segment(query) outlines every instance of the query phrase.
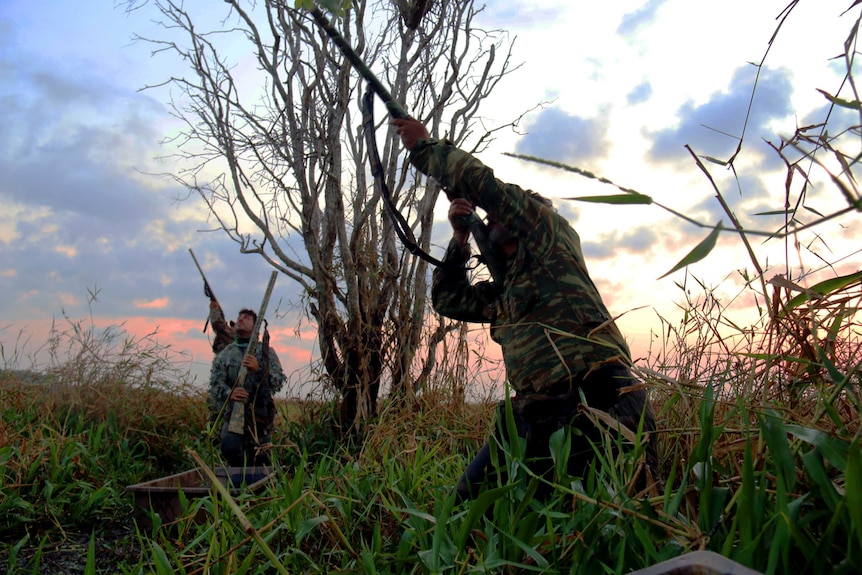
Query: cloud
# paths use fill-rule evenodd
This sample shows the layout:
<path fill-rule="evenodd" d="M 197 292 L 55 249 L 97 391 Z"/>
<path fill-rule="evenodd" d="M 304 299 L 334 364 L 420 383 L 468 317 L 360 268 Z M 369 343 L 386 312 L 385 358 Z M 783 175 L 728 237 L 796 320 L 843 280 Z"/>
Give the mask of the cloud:
<path fill-rule="evenodd" d="M 201 326 L 208 312 L 201 281 L 185 247 L 192 246 L 202 261 L 225 264 L 218 270 L 206 264 L 213 286 L 229 314 L 244 306 L 258 306 L 271 269 L 259 256 L 242 257 L 236 244 L 221 233 L 204 237 L 195 232 L 208 212 L 194 197 L 180 209 L 171 208 L 172 199 L 188 195 L 173 181 L 142 174 L 154 171 L 152 158 L 165 154 L 156 143 L 162 138 L 166 112 L 162 106 L 131 88 L 90 73 L 88 68 L 61 66 L 23 51 L 8 38 L 0 38 L 0 157 L 0 199 L 5 207 L 0 213 L 0 243 L 3 253 L 0 293 L 5 294 L 2 315 L 5 322 L 27 324 L 65 312 L 86 314 L 89 301 L 96 315 L 123 321 L 131 312 L 153 318 L 200 318 Z M 298 286 L 282 276 L 275 298 L 297 299 Z"/>
<path fill-rule="evenodd" d="M 734 177 L 729 173 L 720 175 L 716 180 L 725 203 L 745 230 L 769 233 L 780 228 L 783 222 L 783 217 L 774 213 L 783 209 L 784 194 L 779 190 L 770 190 L 768 185 L 783 184 L 783 178 L 768 177 L 764 180 L 764 174 L 754 170 L 745 170 Z M 731 223 L 728 214 L 714 195 L 708 195 L 692 207 L 689 215 L 704 225 L 713 225 L 722 221 L 725 228 L 730 227 Z M 682 230 L 691 238 L 702 236 L 702 228 L 692 228 L 686 225 Z"/>
<path fill-rule="evenodd" d="M 582 242 L 582 249 L 587 260 L 613 258 L 617 257 L 620 250 L 624 250 L 633 253 L 645 253 L 657 242 L 657 235 L 655 230 L 647 226 L 639 226 L 628 230 L 623 234 L 614 233 L 603 236 L 594 241 L 587 240 Z"/>
<path fill-rule="evenodd" d="M 171 302 L 170 298 L 166 297 L 163 297 L 148 301 L 141 301 L 139 300 L 134 302 L 135 307 L 142 309 L 164 309 L 168 307 Z"/>
<path fill-rule="evenodd" d="M 856 126 L 860 124 L 859 112 L 846 107 L 830 104 L 824 95 L 824 104 L 805 115 L 800 122 L 800 128 L 806 128 L 805 133 L 810 137 L 817 138 L 823 133 L 828 133 L 833 137 L 852 126 Z M 853 101 L 855 97 L 842 95 L 840 97 Z M 825 127 L 820 126 L 825 123 Z"/>
<path fill-rule="evenodd" d="M 645 81 L 636 86 L 627 94 L 626 99 L 628 105 L 635 105 L 643 103 L 649 100 L 653 92 L 652 87 L 649 81 Z"/>
<path fill-rule="evenodd" d="M 633 12 L 629 12 L 623 16 L 617 29 L 617 34 L 624 37 L 634 34 L 651 23 L 656 19 L 656 13 L 661 6 L 667 1 L 665 0 L 649 0 L 644 6 Z"/>
<path fill-rule="evenodd" d="M 155 198 L 152 191 L 135 180 L 133 158 L 138 162 L 157 153 L 155 146 L 158 137 L 154 129 L 163 110 L 149 99 L 127 90 L 121 90 L 81 73 L 67 78 L 61 70 L 56 73 L 40 70 L 38 63 L 30 62 L 21 67 L 0 92 L 3 102 L 0 112 L 0 121 L 6 127 L 0 134 L 0 172 L 4 173 L 0 193 L 23 205 L 49 208 L 57 213 L 86 215 L 96 219 L 116 221 L 119 215 L 125 225 L 161 215 L 164 205 Z"/>
<path fill-rule="evenodd" d="M 650 160 L 674 163 L 688 160 L 689 155 L 684 147 L 687 143 L 697 153 L 726 160 L 735 150 L 745 125 L 745 138 L 749 149 L 758 149 L 766 158 L 769 149 L 762 141 L 770 132 L 769 126 L 772 121 L 786 119 L 793 111 L 791 104 L 792 88 L 790 80 L 791 72 L 786 69 L 777 70 L 764 68 L 758 81 L 747 127 L 745 122 L 757 71 L 753 65 L 737 68 L 727 90 L 715 94 L 706 102 L 699 105 L 690 100 L 684 103 L 677 113 L 680 122 L 676 126 L 656 131 L 646 131 L 645 135 L 653 141 L 648 154 Z"/>
<path fill-rule="evenodd" d="M 507 0 L 492 0 L 486 3 L 486 11 L 483 15 L 483 19 L 489 19 L 492 25 L 509 30 L 521 28 L 532 29 L 546 26 L 558 21 L 563 10 L 560 6 L 546 7 L 537 6 L 537 2 L 526 2 Z"/>
<path fill-rule="evenodd" d="M 517 153 L 557 161 L 575 164 L 604 157 L 610 148 L 607 132 L 608 126 L 606 110 L 596 117 L 585 117 L 569 114 L 558 107 L 550 107 L 541 111 L 526 127 L 527 134 L 518 141 L 515 148 Z"/>

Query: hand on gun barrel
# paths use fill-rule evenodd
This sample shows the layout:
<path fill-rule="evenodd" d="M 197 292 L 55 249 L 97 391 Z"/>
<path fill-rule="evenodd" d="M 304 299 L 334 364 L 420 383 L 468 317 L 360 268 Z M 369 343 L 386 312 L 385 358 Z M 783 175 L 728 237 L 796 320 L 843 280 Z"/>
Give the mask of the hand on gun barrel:
<path fill-rule="evenodd" d="M 430 138 L 430 134 L 422 123 L 410 117 L 401 119 L 394 119 L 390 122 L 396 127 L 396 132 L 400 137 L 404 146 L 408 151 L 413 149 L 419 140 Z"/>

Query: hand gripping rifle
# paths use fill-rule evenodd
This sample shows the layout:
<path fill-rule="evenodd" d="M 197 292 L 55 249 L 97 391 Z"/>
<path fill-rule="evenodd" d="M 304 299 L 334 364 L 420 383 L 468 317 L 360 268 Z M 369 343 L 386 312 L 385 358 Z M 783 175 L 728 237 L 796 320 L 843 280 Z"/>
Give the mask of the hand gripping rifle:
<path fill-rule="evenodd" d="M 362 100 L 363 128 L 369 151 L 369 159 L 371 171 L 392 220 L 396 233 L 410 253 L 419 257 L 431 264 L 440 267 L 450 265 L 435 258 L 420 248 L 408 223 L 395 206 L 384 178 L 384 170 L 379 155 L 374 134 L 373 95 L 375 94 L 383 101 L 390 116 L 397 119 L 407 119 L 409 115 L 377 78 L 367 65 L 333 26 L 317 6 L 310 9 L 310 14 L 318 25 L 331 39 L 357 71 L 368 83 L 368 88 Z M 474 213 L 468 219 L 468 225 L 485 263 L 498 286 L 502 285 L 505 275 L 505 259 L 490 241 L 488 226 Z"/>
<path fill-rule="evenodd" d="M 265 313 L 279 272 L 273 271 L 270 278 L 249 342 L 246 355 L 254 354 L 256 349 L 257 341 L 261 326 L 264 320 Z M 231 411 L 228 422 L 228 431 L 236 434 L 243 435 L 244 431 L 245 417 L 245 406 L 243 402 L 237 401 L 231 401 Z M 248 368 L 243 364 L 239 370 L 237 379 L 233 385 L 231 391 L 239 387 L 243 387 L 248 374 Z"/>

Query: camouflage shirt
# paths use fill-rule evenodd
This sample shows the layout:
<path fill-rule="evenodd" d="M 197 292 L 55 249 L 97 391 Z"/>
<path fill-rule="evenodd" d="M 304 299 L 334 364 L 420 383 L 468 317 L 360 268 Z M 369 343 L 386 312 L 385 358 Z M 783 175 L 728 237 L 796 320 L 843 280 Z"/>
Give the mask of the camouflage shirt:
<path fill-rule="evenodd" d="M 463 265 L 436 268 L 433 276 L 432 299 L 435 310 L 442 315 L 462 321 L 491 323 L 491 337 L 501 345 L 509 382 L 518 393 L 542 392 L 573 386 L 589 369 L 609 360 L 630 361 L 630 353 L 624 338 L 613 321 L 588 273 L 577 232 L 553 208 L 532 197 L 520 187 L 502 182 L 494 177 L 493 171 L 469 154 L 455 147 L 449 141 L 421 140 L 411 152 L 410 160 L 417 169 L 434 178 L 454 196 L 463 197 L 485 210 L 494 221 L 499 222 L 518 243 L 517 252 L 507 259 L 505 280 L 502 289 L 488 281 L 472 284 Z M 470 253 L 452 240 L 446 255 L 447 262 L 466 262 Z"/>
<path fill-rule="evenodd" d="M 229 397 L 232 388 L 238 377 L 243 357 L 246 355 L 246 345 L 235 342 L 225 347 L 216 357 L 212 364 L 210 380 L 210 408 L 213 413 L 218 413 Z M 280 362 L 275 352 L 270 347 L 269 354 L 269 371 L 270 385 L 268 393 L 258 393 L 263 369 L 262 345 L 258 344 L 255 351 L 255 355 L 260 365 L 256 372 L 248 371 L 245 381 L 244 386 L 254 400 L 255 404 L 266 401 L 282 389 L 285 378 Z"/>

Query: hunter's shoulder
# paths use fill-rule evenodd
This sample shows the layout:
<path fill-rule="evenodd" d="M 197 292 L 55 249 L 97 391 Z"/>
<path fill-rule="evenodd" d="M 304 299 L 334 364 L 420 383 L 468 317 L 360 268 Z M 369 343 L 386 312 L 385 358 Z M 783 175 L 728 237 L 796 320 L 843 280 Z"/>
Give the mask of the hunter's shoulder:
<path fill-rule="evenodd" d="M 224 347 L 217 355 L 214 361 L 220 364 L 228 364 L 233 363 L 236 361 L 240 361 L 244 355 L 244 350 L 234 342 L 231 342 Z"/>

